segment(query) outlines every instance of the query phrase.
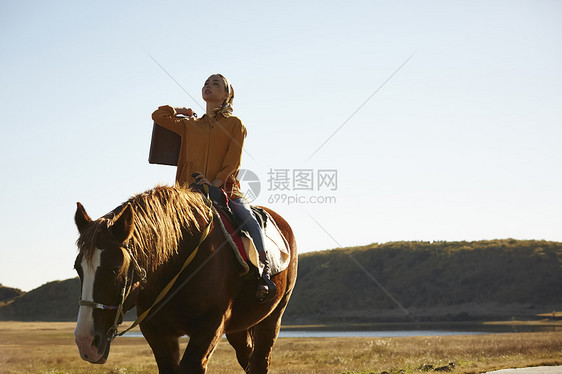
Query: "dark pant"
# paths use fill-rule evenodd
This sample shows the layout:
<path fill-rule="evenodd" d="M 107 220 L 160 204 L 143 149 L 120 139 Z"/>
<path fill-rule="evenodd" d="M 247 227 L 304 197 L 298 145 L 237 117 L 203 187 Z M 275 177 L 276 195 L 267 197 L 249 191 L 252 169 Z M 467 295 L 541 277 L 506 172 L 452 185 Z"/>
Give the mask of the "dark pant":
<path fill-rule="evenodd" d="M 260 227 L 257 221 L 254 217 L 251 211 L 250 206 L 247 200 L 243 198 L 239 198 L 235 199 L 232 199 L 228 202 L 233 213 L 238 220 L 249 233 L 250 234 L 255 245 L 257 250 L 261 252 L 265 251 L 264 245 L 265 239 L 263 232 Z"/>

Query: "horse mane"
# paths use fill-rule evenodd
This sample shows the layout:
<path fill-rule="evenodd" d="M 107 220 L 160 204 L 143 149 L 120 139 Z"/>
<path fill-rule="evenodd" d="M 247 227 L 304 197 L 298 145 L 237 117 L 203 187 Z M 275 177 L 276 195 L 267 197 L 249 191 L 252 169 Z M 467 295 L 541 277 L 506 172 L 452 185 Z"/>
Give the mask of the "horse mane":
<path fill-rule="evenodd" d="M 83 255 L 91 260 L 95 249 L 98 235 L 107 230 L 129 203 L 133 209 L 134 213 L 133 224 L 134 228 L 132 236 L 128 242 L 130 250 L 140 264 L 148 271 L 153 271 L 172 256 L 178 252 L 180 241 L 187 235 L 198 235 L 209 220 L 209 209 L 206 205 L 201 194 L 197 191 L 179 187 L 157 186 L 155 188 L 136 195 L 90 225 L 86 229 L 80 236 L 77 242 L 78 247 Z M 124 249 L 125 260 L 124 271 L 130 260 L 128 253 Z"/>

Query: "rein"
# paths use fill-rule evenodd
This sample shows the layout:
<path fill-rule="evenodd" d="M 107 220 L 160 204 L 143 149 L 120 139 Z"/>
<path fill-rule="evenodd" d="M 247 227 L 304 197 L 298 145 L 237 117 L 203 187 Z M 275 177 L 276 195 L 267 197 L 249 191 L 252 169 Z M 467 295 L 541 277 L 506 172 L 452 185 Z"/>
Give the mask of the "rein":
<path fill-rule="evenodd" d="M 107 340 L 110 342 L 119 336 L 122 336 L 129 331 L 140 324 L 146 318 L 150 312 L 169 292 L 185 269 L 194 259 L 198 251 L 200 246 L 208 236 L 213 219 L 212 202 L 209 196 L 209 188 L 205 183 L 203 187 L 205 191 L 206 204 L 209 208 L 210 217 L 209 222 L 202 233 L 197 245 L 188 257 L 179 271 L 162 290 L 150 307 L 146 310 L 125 330 L 118 333 L 119 319 L 124 317 L 123 307 L 126 300 L 129 295 L 133 285 L 133 280 L 135 273 L 139 276 L 142 285 L 146 284 L 146 271 L 142 269 L 133 255 L 129 245 L 124 246 L 130 256 L 134 266 L 131 270 L 131 276 L 126 278 L 120 294 L 121 301 L 119 305 L 106 305 L 92 301 L 80 300 L 78 305 L 103 310 L 118 310 L 113 325 L 107 330 Z M 128 279 L 130 277 L 130 284 Z"/>

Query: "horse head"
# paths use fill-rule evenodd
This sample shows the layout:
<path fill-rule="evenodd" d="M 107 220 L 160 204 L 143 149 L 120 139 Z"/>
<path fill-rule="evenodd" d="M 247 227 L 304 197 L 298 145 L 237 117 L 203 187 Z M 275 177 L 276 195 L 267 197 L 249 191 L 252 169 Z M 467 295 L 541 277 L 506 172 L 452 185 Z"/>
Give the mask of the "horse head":
<path fill-rule="evenodd" d="M 129 271 L 131 259 L 130 253 L 127 249 L 127 244 L 133 233 L 134 212 L 130 204 L 119 208 L 111 214 L 94 221 L 90 218 L 81 204 L 77 202 L 77 210 L 75 216 L 75 222 L 80 234 L 78 241 L 79 252 L 75 262 L 75 268 L 78 273 L 81 284 L 81 296 L 77 324 L 74 334 L 81 358 L 92 363 L 104 364 L 109 354 L 111 340 L 115 337 L 117 326 L 122 322 L 123 314 L 130 305 L 124 308 L 124 304 L 132 304 L 127 298 L 131 299 L 133 286 L 134 270 Z"/>

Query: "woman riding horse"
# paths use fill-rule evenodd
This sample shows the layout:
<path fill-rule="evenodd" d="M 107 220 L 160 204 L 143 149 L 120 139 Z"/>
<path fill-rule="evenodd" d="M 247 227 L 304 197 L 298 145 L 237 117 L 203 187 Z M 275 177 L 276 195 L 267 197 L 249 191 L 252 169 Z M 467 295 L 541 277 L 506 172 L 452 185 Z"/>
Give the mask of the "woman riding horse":
<path fill-rule="evenodd" d="M 206 373 L 212 353 L 224 334 L 235 351 L 239 364 L 247 374 L 264 374 L 268 372 L 273 347 L 278 336 L 283 316 L 296 282 L 298 257 L 295 237 L 288 223 L 271 209 L 264 208 L 286 243 L 290 257 L 286 267 L 276 269 L 268 289 L 263 280 L 241 276 L 242 267 L 234 251 L 222 250 L 226 242 L 219 218 L 211 209 L 203 195 L 191 188 L 184 188 L 193 172 L 200 172 L 204 175 L 196 181 L 201 185 L 210 184 L 224 188 L 231 199 L 231 207 L 246 223 L 246 230 L 255 222 L 242 195 L 237 177 L 246 130 L 239 119 L 231 115 L 232 87 L 220 74 L 209 77 L 203 88 L 203 98 L 207 101 L 208 113 L 200 119 L 195 119 L 192 111 L 185 108 L 160 107 L 152 116 L 157 123 L 181 135 L 183 145 L 179 155 L 176 187 L 159 186 L 134 196 L 107 214 L 93 221 L 81 204 L 77 204 L 75 220 L 80 236 L 77 242 L 79 250 L 75 263 L 81 284 L 80 305 L 75 333 L 75 340 L 82 358 L 92 363 L 102 364 L 107 360 L 112 340 L 129 330 L 117 331 L 124 313 L 136 306 L 138 318 L 129 329 L 138 324 L 152 350 L 161 374 Z M 182 357 L 180 353 L 179 337 L 189 335 L 189 340 Z M 263 251 L 260 233 L 253 233 L 256 246 Z M 269 270 L 265 270 L 262 277 L 269 278 Z M 261 252 L 261 261 L 265 263 L 265 255 Z M 178 118 L 179 113 L 189 118 Z"/>
<path fill-rule="evenodd" d="M 261 280 L 258 284 L 256 296 L 259 301 L 265 302 L 275 297 L 275 286 L 270 280 L 270 268 L 264 246 L 265 238 L 257 221 L 251 212 L 249 204 L 240 189 L 240 183 L 237 177 L 239 172 L 246 129 L 239 118 L 232 115 L 232 104 L 234 97 L 234 89 L 225 77 L 220 74 L 210 75 L 202 87 L 202 96 L 206 104 L 206 113 L 202 118 L 198 119 L 192 109 L 183 107 L 160 106 L 152 115 L 153 120 L 159 125 L 180 135 L 182 143 L 177 166 L 176 183 L 181 186 L 189 185 L 193 174 L 198 174 L 194 182 L 199 185 L 207 184 L 224 189 L 229 199 L 229 206 L 237 219 L 251 235 L 259 255 L 259 260 L 264 266 Z"/>

